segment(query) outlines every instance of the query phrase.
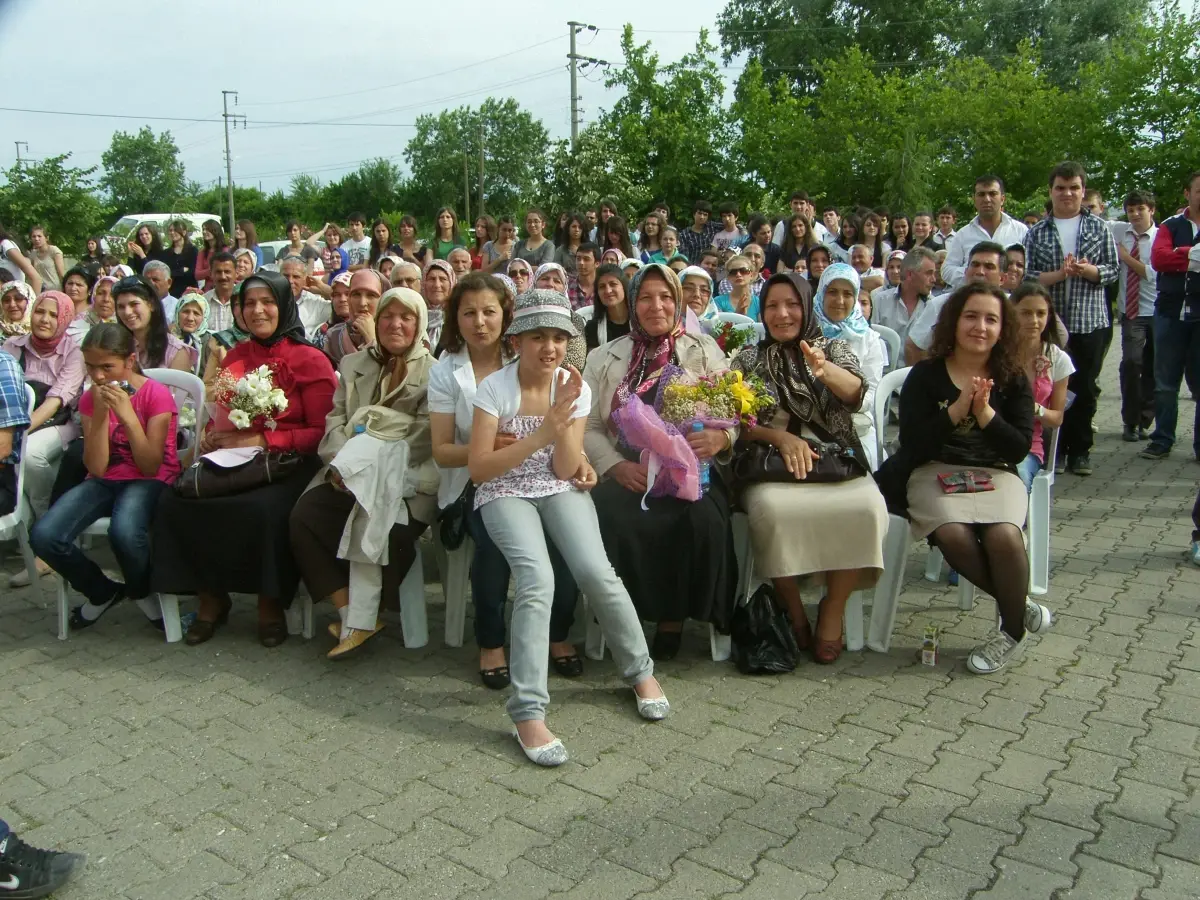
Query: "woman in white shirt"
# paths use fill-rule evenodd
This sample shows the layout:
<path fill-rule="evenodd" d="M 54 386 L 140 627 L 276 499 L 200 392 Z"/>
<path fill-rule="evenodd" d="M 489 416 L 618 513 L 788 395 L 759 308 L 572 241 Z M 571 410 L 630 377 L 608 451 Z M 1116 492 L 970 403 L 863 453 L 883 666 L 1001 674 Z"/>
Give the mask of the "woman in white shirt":
<path fill-rule="evenodd" d="M 502 283 L 493 276 L 472 272 L 454 287 L 446 307 L 443 341 L 444 353 L 431 370 L 428 393 L 434 459 L 440 472 L 439 506 L 444 512 L 459 500 L 466 504 L 468 529 L 475 545 L 471 569 L 472 595 L 475 611 L 475 637 L 480 650 L 480 677 L 486 687 L 503 690 L 510 683 L 504 648 L 506 634 L 504 614 L 510 573 L 507 561 L 488 535 L 479 511 L 473 508 L 474 490 L 466 467 L 478 384 L 509 361 L 504 333 L 511 321 L 512 307 Z M 551 661 L 558 673 L 568 678 L 582 675 L 583 661 L 569 640 L 579 590 L 560 554 L 551 546 L 550 558 L 556 582 L 549 626 Z M 590 466 L 585 466 L 589 477 L 580 484 L 596 482 Z"/>
<path fill-rule="evenodd" d="M 1033 479 L 1043 467 L 1047 448 L 1045 444 L 1046 430 L 1061 427 L 1066 404 L 1068 381 L 1075 368 L 1069 355 L 1060 345 L 1053 310 L 1053 304 L 1047 289 L 1037 282 L 1025 282 L 1013 292 L 1010 298 L 1016 310 L 1020 334 L 1020 350 L 1022 366 L 1032 388 L 1034 401 L 1033 437 L 1029 455 L 1016 469 L 1028 491 L 1032 488 Z"/>
<path fill-rule="evenodd" d="M 875 392 L 883 375 L 885 351 L 881 338 L 871 328 L 858 302 L 860 285 L 858 273 L 846 263 L 835 263 L 823 271 L 814 300 L 814 311 L 825 338 L 844 340 L 857 358 L 866 384 L 866 394 L 860 410 L 852 415 L 856 432 L 866 454 L 872 472 L 878 466 L 876 437 L 872 414 Z"/>

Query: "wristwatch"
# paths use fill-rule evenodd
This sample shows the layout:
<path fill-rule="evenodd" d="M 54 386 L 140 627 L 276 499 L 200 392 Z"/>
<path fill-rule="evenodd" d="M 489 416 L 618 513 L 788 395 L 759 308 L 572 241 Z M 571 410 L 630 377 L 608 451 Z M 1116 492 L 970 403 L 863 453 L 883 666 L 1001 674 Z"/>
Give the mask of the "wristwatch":
<path fill-rule="evenodd" d="M 1046 411 L 1045 407 L 1040 404 L 1035 404 L 1034 410 L 1035 414 L 1035 417 L 1040 418 L 1044 415 Z"/>

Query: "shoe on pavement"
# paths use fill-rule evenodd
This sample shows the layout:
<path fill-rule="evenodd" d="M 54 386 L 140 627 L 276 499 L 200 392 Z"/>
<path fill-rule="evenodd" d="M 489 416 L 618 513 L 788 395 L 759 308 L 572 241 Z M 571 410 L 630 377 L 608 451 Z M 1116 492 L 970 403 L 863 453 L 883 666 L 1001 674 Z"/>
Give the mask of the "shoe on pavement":
<path fill-rule="evenodd" d="M 1086 477 L 1092 475 L 1092 468 L 1089 455 L 1085 454 L 1068 459 L 1068 468 L 1074 475 Z"/>
<path fill-rule="evenodd" d="M 0 842 L 0 898 L 7 900 L 29 900 L 46 897 L 58 890 L 81 871 L 87 858 L 80 854 L 45 850 L 32 847 L 4 827 L 5 836 Z"/>
<path fill-rule="evenodd" d="M 975 648 L 967 655 L 967 669 L 976 674 L 992 674 L 1004 668 L 1013 660 L 1019 657 L 1025 646 L 1026 640 L 1016 641 L 1005 632 L 999 631 L 985 643 Z"/>
<path fill-rule="evenodd" d="M 1142 459 L 1156 460 L 1166 459 L 1170 453 L 1170 448 L 1151 443 L 1138 454 Z"/>
<path fill-rule="evenodd" d="M 373 630 L 351 628 L 346 638 L 342 639 L 327 655 L 327 659 L 334 660 L 343 659 L 351 655 L 361 647 L 366 641 L 380 632 L 384 627 L 383 622 L 377 621 L 376 626 Z"/>
<path fill-rule="evenodd" d="M 1053 613 L 1047 606 L 1037 603 L 1031 599 L 1027 598 L 1024 616 L 1024 624 L 1027 632 L 1036 634 L 1049 629 L 1054 621 Z"/>
<path fill-rule="evenodd" d="M 24 566 L 21 570 L 9 577 L 9 586 L 12 588 L 19 588 L 29 586 L 31 582 L 28 571 Z M 35 558 L 35 567 L 40 577 L 54 574 L 54 572 L 47 563 L 43 562 L 40 558 Z"/>
<path fill-rule="evenodd" d="M 1200 566 L 1200 541 L 1192 541 L 1190 549 L 1190 558 L 1192 563 L 1197 566 Z"/>
<path fill-rule="evenodd" d="M 1123 427 L 1122 436 L 1122 441 L 1131 443 L 1138 442 L 1139 438 L 1138 431 L 1132 426 L 1127 425 Z"/>
<path fill-rule="evenodd" d="M 1067 468 L 1067 461 L 1065 457 L 1061 456 L 1058 456 L 1055 461 L 1054 470 L 1056 475 L 1060 475 L 1065 473 Z"/>

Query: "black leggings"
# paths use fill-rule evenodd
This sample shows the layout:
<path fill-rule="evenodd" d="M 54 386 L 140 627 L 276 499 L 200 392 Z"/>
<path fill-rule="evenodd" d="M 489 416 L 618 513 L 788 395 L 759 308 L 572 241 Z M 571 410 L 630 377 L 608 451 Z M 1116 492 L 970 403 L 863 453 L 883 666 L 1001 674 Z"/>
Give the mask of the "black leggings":
<path fill-rule="evenodd" d="M 1024 636 L 1024 614 L 1029 582 L 1029 567 L 1021 530 L 1010 523 L 981 524 L 949 523 L 936 528 L 931 537 L 950 566 L 977 587 L 989 594 L 996 600 L 1000 612 L 1002 630 L 1018 641 Z"/>

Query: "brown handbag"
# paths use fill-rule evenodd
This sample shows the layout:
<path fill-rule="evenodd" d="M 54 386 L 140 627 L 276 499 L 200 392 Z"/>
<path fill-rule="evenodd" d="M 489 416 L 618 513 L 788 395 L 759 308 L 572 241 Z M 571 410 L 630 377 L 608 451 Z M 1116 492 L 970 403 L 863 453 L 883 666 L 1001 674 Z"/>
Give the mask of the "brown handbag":
<path fill-rule="evenodd" d="M 213 464 L 202 457 L 183 470 L 174 483 L 175 492 L 185 499 L 209 499 L 239 494 L 267 485 L 284 481 L 298 471 L 304 459 L 303 455 L 294 451 L 266 451 L 256 455 L 247 462 L 235 467 L 224 467 Z"/>

